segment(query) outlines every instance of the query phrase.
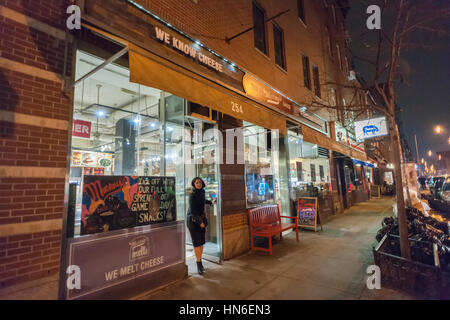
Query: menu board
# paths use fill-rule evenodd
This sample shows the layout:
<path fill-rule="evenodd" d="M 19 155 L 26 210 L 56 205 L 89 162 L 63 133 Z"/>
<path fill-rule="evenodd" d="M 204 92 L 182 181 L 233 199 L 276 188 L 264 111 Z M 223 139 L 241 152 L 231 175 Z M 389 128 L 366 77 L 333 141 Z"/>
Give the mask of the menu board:
<path fill-rule="evenodd" d="M 380 190 L 380 186 L 376 185 L 371 185 L 370 189 L 371 193 L 371 197 L 378 198 L 380 198 L 381 191 Z"/>
<path fill-rule="evenodd" d="M 315 232 L 317 229 L 318 223 L 322 228 L 319 216 L 318 206 L 318 202 L 317 198 L 309 197 L 302 197 L 297 199 L 297 207 L 298 227 L 313 227 Z"/>
<path fill-rule="evenodd" d="M 112 154 L 106 153 L 97 152 L 79 151 L 72 151 L 72 166 L 93 167 L 101 167 L 106 168 L 111 166 L 113 162 Z"/>
<path fill-rule="evenodd" d="M 98 233 L 156 223 L 176 221 L 175 177 L 150 177 L 116 176 L 85 176 L 84 180 L 82 200 L 81 227 L 81 235 L 88 234 Z"/>

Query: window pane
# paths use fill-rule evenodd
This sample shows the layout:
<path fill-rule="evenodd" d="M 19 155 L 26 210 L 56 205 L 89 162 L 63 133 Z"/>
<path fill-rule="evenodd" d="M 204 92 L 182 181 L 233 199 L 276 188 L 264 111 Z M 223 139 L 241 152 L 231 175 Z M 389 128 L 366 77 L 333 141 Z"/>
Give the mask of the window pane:
<path fill-rule="evenodd" d="M 285 68 L 284 51 L 283 37 L 282 30 L 280 29 L 275 25 L 273 26 L 274 38 L 275 59 L 275 60 L 278 65 L 283 68 Z"/>
<path fill-rule="evenodd" d="M 313 66 L 313 72 L 314 82 L 315 90 L 315 94 L 317 97 L 321 97 L 320 86 L 319 71 L 317 66 Z"/>
<path fill-rule="evenodd" d="M 303 68 L 304 80 L 304 84 L 306 88 L 311 89 L 310 70 L 309 63 L 309 59 L 307 56 L 303 55 L 302 56 Z"/>
<path fill-rule="evenodd" d="M 253 3 L 253 8 L 254 30 L 254 44 L 256 48 L 257 48 L 264 53 L 267 53 L 266 46 L 265 24 L 265 15 L 263 11 Z"/>
<path fill-rule="evenodd" d="M 299 0 L 297 1 L 298 7 L 298 15 L 301 20 L 305 23 L 306 23 L 304 11 L 304 7 L 303 0 Z"/>

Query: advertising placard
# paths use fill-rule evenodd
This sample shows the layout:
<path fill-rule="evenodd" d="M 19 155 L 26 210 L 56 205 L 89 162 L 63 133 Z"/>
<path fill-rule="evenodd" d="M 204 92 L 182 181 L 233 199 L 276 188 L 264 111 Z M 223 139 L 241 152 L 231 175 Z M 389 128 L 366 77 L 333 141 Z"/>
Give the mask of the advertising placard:
<path fill-rule="evenodd" d="M 89 139 L 91 135 L 91 122 L 87 121 L 80 120 L 76 120 L 74 119 L 73 121 L 72 136 L 82 138 Z"/>
<path fill-rule="evenodd" d="M 82 201 L 81 228 L 81 235 L 97 233 L 155 223 L 167 222 L 176 220 L 175 177 L 144 177 L 122 176 L 85 176 L 84 181 Z"/>
<path fill-rule="evenodd" d="M 318 199 L 314 197 L 302 197 L 297 199 L 297 208 L 298 226 L 301 227 L 306 227 L 306 228 L 310 227 L 314 228 L 315 233 L 317 230 L 318 223 L 322 228 L 319 216 L 318 205 Z"/>
<path fill-rule="evenodd" d="M 92 298 L 93 294 L 95 299 L 105 293 L 109 294 L 111 290 L 120 286 L 125 286 L 138 280 L 152 277 L 153 273 L 184 263 L 185 255 L 185 231 L 184 221 L 175 221 L 166 224 L 152 225 L 135 228 L 131 230 L 119 230 L 107 233 L 88 235 L 83 237 L 71 238 L 69 242 L 67 262 L 67 266 L 77 266 L 79 271 L 79 288 L 64 286 L 64 299 L 70 300 Z"/>

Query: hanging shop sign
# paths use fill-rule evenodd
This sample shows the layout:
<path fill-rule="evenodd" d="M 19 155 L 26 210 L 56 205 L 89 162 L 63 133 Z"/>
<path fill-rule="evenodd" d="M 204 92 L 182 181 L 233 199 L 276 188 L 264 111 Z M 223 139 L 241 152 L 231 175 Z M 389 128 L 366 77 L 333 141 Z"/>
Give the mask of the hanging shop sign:
<path fill-rule="evenodd" d="M 270 106 L 287 113 L 292 114 L 294 113 L 294 103 L 258 80 L 249 74 L 245 74 L 243 78 L 243 86 L 246 93 L 251 97 L 262 103 Z"/>
<path fill-rule="evenodd" d="M 157 223 L 175 221 L 176 217 L 175 186 L 175 177 L 144 177 L 122 176 L 84 176 L 84 182 L 82 199 L 81 228 L 81 235 L 105 232 L 126 228 Z"/>
<path fill-rule="evenodd" d="M 356 140 L 359 141 L 376 137 L 384 136 L 388 134 L 387 127 L 387 123 L 385 117 L 378 118 L 370 119 L 355 122 L 355 130 Z"/>
<path fill-rule="evenodd" d="M 319 215 L 318 204 L 318 199 L 314 197 L 302 197 L 297 199 L 297 208 L 298 226 L 308 228 L 314 228 L 314 231 L 317 231 L 317 227 L 319 224 L 322 230 L 322 227 Z"/>
<path fill-rule="evenodd" d="M 142 282 L 155 276 L 155 272 L 184 264 L 185 254 L 185 244 L 184 221 L 176 221 L 165 224 L 146 226 L 129 230 L 119 230 L 108 233 L 90 235 L 69 239 L 68 257 L 65 265 L 78 267 L 80 271 L 80 286 L 76 288 L 64 284 L 64 299 L 68 300 L 81 299 L 98 299 L 105 295 L 112 299 L 112 292 L 126 292 L 133 289 L 136 285 L 136 280 Z"/>
<path fill-rule="evenodd" d="M 91 122 L 87 121 L 80 120 L 76 120 L 74 119 L 73 121 L 72 136 L 82 138 L 90 139 L 91 135 Z"/>
<path fill-rule="evenodd" d="M 150 12 L 142 6 L 142 11 L 125 1 L 107 0 L 84 0 L 84 6 L 83 19 L 111 33 L 135 44 L 169 61 L 190 71 L 204 75 L 214 80 L 218 80 L 243 92 L 242 79 L 244 73 L 231 62 L 211 50 L 204 45 L 157 17 L 152 18 Z"/>

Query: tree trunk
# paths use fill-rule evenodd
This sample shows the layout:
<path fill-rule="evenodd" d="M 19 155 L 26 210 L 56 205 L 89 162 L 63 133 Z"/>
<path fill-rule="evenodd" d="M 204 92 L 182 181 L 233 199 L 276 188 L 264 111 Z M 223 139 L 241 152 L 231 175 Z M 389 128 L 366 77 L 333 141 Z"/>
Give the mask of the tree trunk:
<path fill-rule="evenodd" d="M 402 257 L 411 260 L 410 248 L 408 238 L 408 233 L 406 213 L 405 203 L 403 189 L 403 183 L 401 165 L 401 147 L 400 138 L 396 129 L 395 121 L 395 117 L 391 116 L 390 119 L 390 133 L 391 139 L 393 146 L 393 153 L 395 176 L 397 207 L 398 218 L 400 239 L 400 246 Z"/>

